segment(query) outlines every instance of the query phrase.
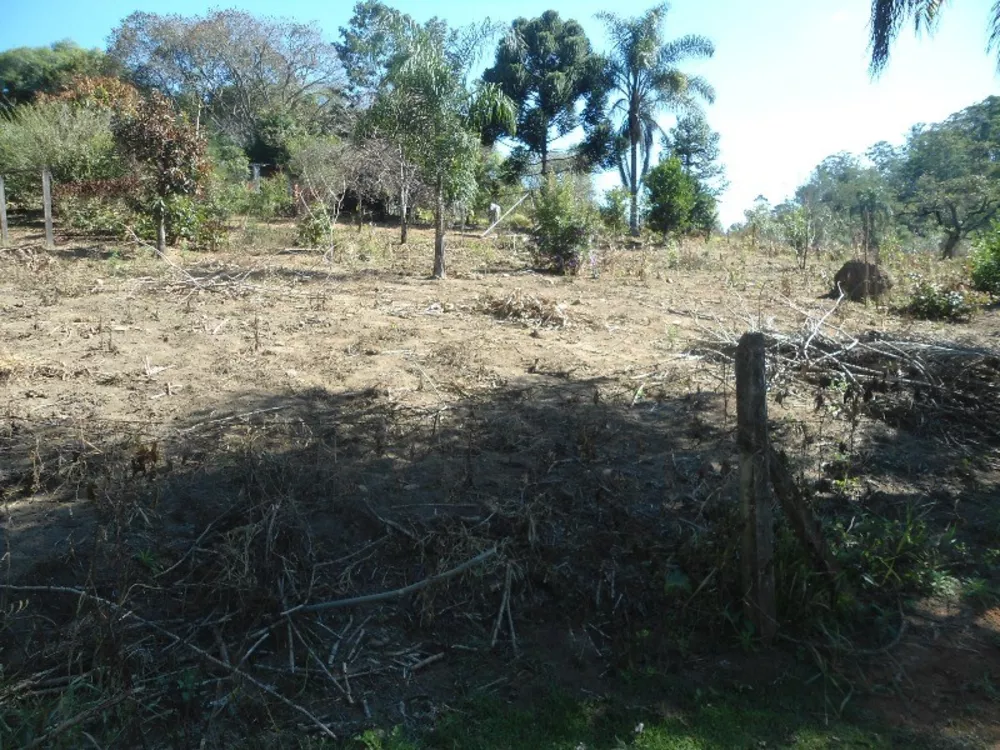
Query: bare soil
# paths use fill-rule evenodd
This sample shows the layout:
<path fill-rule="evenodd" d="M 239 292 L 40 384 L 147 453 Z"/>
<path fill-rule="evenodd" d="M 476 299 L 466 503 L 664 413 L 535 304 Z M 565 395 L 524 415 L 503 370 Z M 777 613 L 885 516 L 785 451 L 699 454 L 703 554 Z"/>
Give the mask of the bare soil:
<path fill-rule="evenodd" d="M 751 327 L 790 332 L 835 303 L 824 296 L 840 261 L 826 258 L 804 273 L 790 256 L 765 256 L 725 240 L 668 251 L 654 248 L 609 250 L 585 275 L 563 278 L 532 272 L 523 238 L 452 234 L 448 281 L 431 281 L 431 234 L 417 229 L 402 249 L 392 229 L 343 230 L 333 254 L 290 248 L 289 228 L 268 227 L 268 242 L 211 255 L 172 251 L 165 261 L 144 250 L 66 239 L 46 253 L 33 232 L 15 231 L 15 248 L 0 252 L 0 491 L 3 503 L 5 680 L 25 679 L 21 697 L 37 695 L 43 681 L 67 675 L 142 695 L 148 710 L 132 721 L 125 744 L 156 729 L 221 743 L 247 729 L 316 728 L 303 714 L 246 684 L 233 690 L 232 668 L 268 684 L 344 738 L 365 726 L 431 722 L 462 699 L 487 693 L 518 700 L 546 681 L 599 693 L 614 691 L 618 674 L 654 670 L 699 685 L 791 682 L 820 673 L 836 676 L 830 705 L 858 709 L 886 727 L 907 729 L 933 743 L 1000 744 L 1000 611 L 953 596 L 881 605 L 871 623 L 829 638 L 792 620 L 775 652 L 740 649 L 736 521 L 735 401 L 731 367 L 703 354 Z M 789 380 L 770 403 L 774 436 L 824 515 L 850 519 L 917 508 L 933 530 L 954 528 L 972 569 L 998 547 L 997 442 L 988 432 L 957 433 L 944 423 L 921 424 L 919 404 L 894 424 L 863 413 L 852 426 L 839 410 L 817 406 L 817 388 Z M 966 326 L 915 322 L 896 313 L 891 300 L 879 305 L 842 304 L 829 321 L 849 332 L 891 332 L 996 349 L 1000 320 L 993 309 Z M 444 572 L 492 548 L 496 554 L 467 572 L 397 600 L 282 618 L 294 606 L 397 589 Z M 782 601 L 786 611 L 822 597 L 817 579 L 802 579 Z M 83 589 L 119 608 L 69 595 L 58 587 Z M 122 613 L 161 625 L 151 632 Z M 177 688 L 194 663 L 198 680 Z"/>

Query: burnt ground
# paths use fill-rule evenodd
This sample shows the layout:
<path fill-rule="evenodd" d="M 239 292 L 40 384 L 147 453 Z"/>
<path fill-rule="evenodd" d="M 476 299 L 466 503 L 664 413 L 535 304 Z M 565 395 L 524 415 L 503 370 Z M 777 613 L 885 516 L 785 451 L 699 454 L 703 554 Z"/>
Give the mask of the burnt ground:
<path fill-rule="evenodd" d="M 521 236 L 487 240 L 454 234 L 448 281 L 429 281 L 430 235 L 421 231 L 402 249 L 389 229 L 342 230 L 333 254 L 289 248 L 290 229 L 271 225 L 219 255 L 172 251 L 166 262 L 139 248 L 64 238 L 48 253 L 30 231 L 15 232 L 15 248 L 0 252 L 0 481 L 4 527 L 3 709 L 9 737 L 66 739 L 103 717 L 107 746 L 221 746 L 265 732 L 280 744 L 322 724 L 343 739 L 371 726 L 427 727 L 483 694 L 526 706 L 553 687 L 583 696 L 615 694 L 631 679 L 666 678 L 686 691 L 775 688 L 822 691 L 817 716 L 847 715 L 935 746 L 988 746 L 999 741 L 1000 611 L 995 605 L 1000 557 L 996 434 L 967 413 L 932 409 L 914 397 L 849 409 L 828 384 L 786 376 L 771 392 L 771 428 L 845 567 L 849 593 L 832 595 L 788 534 L 778 534 L 780 640 L 773 648 L 760 645 L 741 614 L 734 386 L 727 359 L 711 355 L 751 326 L 791 334 L 835 304 L 823 298 L 838 263 L 829 258 L 803 273 L 790 255 L 763 255 L 726 240 L 674 249 L 607 249 L 593 273 L 565 279 L 533 272 Z M 842 304 L 828 320 L 843 332 L 890 334 L 995 349 L 1000 320 L 992 309 L 966 326 L 909 321 L 889 305 Z M 282 615 L 297 606 L 397 590 L 485 554 L 490 555 L 461 574 L 393 600 Z M 70 728 L 52 721 L 48 701 L 71 695 Z"/>

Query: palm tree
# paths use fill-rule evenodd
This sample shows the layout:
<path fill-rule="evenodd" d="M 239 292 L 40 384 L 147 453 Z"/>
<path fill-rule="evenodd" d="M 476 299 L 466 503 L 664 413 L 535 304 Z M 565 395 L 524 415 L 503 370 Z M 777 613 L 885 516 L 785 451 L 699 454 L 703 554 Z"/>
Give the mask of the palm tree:
<path fill-rule="evenodd" d="M 631 194 L 630 226 L 633 236 L 639 233 L 638 196 L 641 183 L 649 169 L 652 150 L 656 134 L 663 132 L 656 119 L 660 109 L 696 110 L 699 98 L 711 103 L 715 95 L 714 89 L 701 77 L 687 74 L 676 68 L 679 63 L 690 58 L 708 58 L 714 54 L 714 45 L 705 37 L 690 35 L 671 41 L 665 41 L 662 25 L 669 7 L 664 3 L 653 7 L 638 17 L 626 18 L 602 11 L 597 17 L 606 24 L 612 49 L 607 65 L 607 81 L 610 87 L 611 101 L 608 111 L 611 119 L 619 122 L 615 139 L 616 160 L 623 184 Z"/>
<path fill-rule="evenodd" d="M 367 117 L 372 127 L 381 128 L 384 135 L 397 144 L 403 157 L 415 165 L 423 180 L 434 189 L 435 197 L 435 250 L 433 278 L 443 279 L 446 275 L 445 262 L 446 215 L 449 205 L 459 205 L 470 201 L 476 190 L 475 171 L 480 152 L 481 134 L 485 128 L 496 125 L 512 133 L 516 133 L 516 105 L 494 84 L 480 83 L 469 87 L 469 72 L 486 31 L 470 28 L 456 32 L 448 44 L 441 37 L 411 25 L 410 36 L 402 54 L 390 67 Z"/>
<path fill-rule="evenodd" d="M 902 26 L 908 21 L 912 21 L 918 33 L 923 30 L 933 31 L 939 18 L 940 12 L 945 4 L 944 0 L 872 0 L 872 10 L 870 23 L 871 73 L 876 76 L 884 69 L 888 62 L 891 46 L 897 37 Z M 988 51 L 1000 50 L 1000 0 L 996 0 L 992 6 L 988 19 L 988 28 L 989 34 L 987 47 Z M 998 70 L 1000 70 L 1000 55 L 998 55 Z"/>

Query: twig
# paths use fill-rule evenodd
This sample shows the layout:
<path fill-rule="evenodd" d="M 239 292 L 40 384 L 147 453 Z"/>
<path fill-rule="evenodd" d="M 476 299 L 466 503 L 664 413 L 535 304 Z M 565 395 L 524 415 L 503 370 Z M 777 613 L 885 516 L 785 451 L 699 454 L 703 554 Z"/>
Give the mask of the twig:
<path fill-rule="evenodd" d="M 127 698 L 129 694 L 123 694 L 88 708 L 63 722 L 25 746 L 25 750 L 38 747 L 46 746 L 59 735 L 85 721 L 96 713 L 103 711 L 121 702 Z"/>
<path fill-rule="evenodd" d="M 98 603 L 120 613 L 123 619 L 130 618 L 170 639 L 172 643 L 185 647 L 210 663 L 248 682 L 309 719 L 315 726 L 332 739 L 336 740 L 337 736 L 329 727 L 307 709 L 295 703 L 269 686 L 243 671 L 226 663 L 156 623 L 146 619 L 127 609 L 111 601 L 78 589 L 68 587 L 46 586 L 23 586 L 0 583 L 0 589 L 16 592 L 33 593 L 55 593 L 72 595 Z"/>
<path fill-rule="evenodd" d="M 408 594 L 455 576 L 481 564 L 498 553 L 496 547 L 484 552 L 452 569 L 422 580 L 399 589 L 355 597 L 312 604 L 299 605 L 281 613 L 282 617 L 288 617 L 295 614 L 307 613 L 354 606 L 403 597 Z"/>

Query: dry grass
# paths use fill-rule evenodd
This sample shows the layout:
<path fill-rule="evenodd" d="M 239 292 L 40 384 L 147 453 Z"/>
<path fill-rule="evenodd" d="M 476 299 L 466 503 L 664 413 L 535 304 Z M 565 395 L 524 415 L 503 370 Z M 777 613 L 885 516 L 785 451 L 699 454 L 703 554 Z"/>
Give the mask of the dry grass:
<path fill-rule="evenodd" d="M 101 746 L 228 746 L 252 735 L 290 746 L 305 732 L 350 737 L 368 725 L 428 726 L 462 693 L 525 677 L 515 670 L 531 664 L 562 684 L 600 692 L 614 689 L 616 674 L 684 669 L 694 683 L 713 682 L 718 651 L 753 673 L 761 666 L 732 649 L 756 647 L 740 623 L 732 374 L 726 358 L 706 357 L 705 347 L 754 326 L 788 338 L 827 313 L 831 259 L 800 273 L 791 255 L 758 256 L 736 244 L 606 250 L 596 277 L 559 278 L 532 273 L 509 239 L 452 238 L 449 282 L 430 282 L 431 236 L 415 229 L 410 247 L 396 246 L 394 230 L 341 228 L 331 256 L 283 246 L 279 227 L 258 245 L 208 257 L 173 251 L 167 264 L 142 253 L 64 243 L 52 254 L 1 254 L 0 454 L 5 544 L 3 740 L 72 747 L 101 731 Z M 989 503 L 1000 463 L 992 433 L 964 420 L 955 430 L 908 390 L 858 405 L 815 379 L 788 376 L 774 380 L 773 431 L 834 540 L 858 541 L 844 529 L 884 517 L 894 524 L 912 508 L 931 533 L 961 525 L 959 542 L 985 560 L 995 525 Z M 895 595 L 860 592 L 882 615 L 839 620 L 793 549 L 779 558 L 788 634 L 852 690 L 862 683 L 843 661 L 845 638 L 876 648 L 899 632 Z M 889 306 L 842 306 L 827 318 L 851 341 L 866 331 L 991 348 L 998 328 L 992 312 L 961 328 L 903 320 Z M 475 567 L 395 601 L 289 615 L 295 607 L 402 589 L 495 551 Z M 962 614 L 933 623 L 942 633 L 926 658 L 956 664 L 972 620 Z M 913 622 L 901 647 L 909 656 L 929 644 L 930 627 Z M 918 687 L 897 686 L 911 702 L 923 700 Z M 812 627 L 818 620 L 839 631 L 833 639 Z M 783 671 L 792 657 L 768 657 Z"/>

